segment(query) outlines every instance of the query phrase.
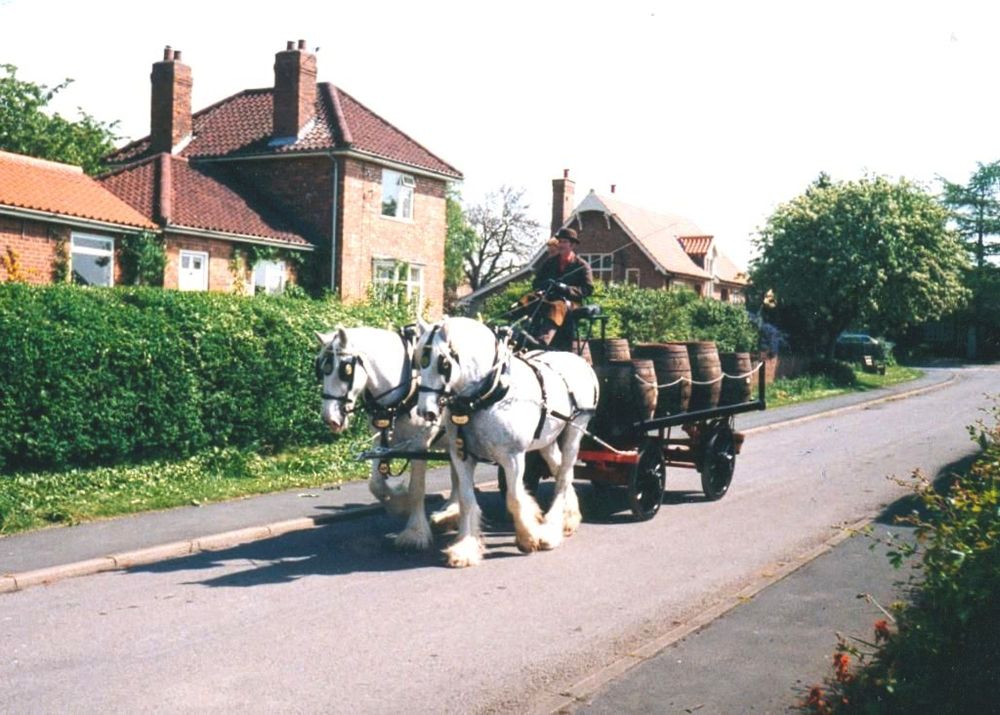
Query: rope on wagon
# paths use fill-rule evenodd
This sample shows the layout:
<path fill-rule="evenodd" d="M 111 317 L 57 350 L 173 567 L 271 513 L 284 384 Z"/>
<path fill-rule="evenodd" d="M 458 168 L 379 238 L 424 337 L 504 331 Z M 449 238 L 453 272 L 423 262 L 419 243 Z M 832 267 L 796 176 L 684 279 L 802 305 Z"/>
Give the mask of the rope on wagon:
<path fill-rule="evenodd" d="M 746 373 L 739 375 L 730 375 L 726 373 L 722 373 L 719 377 L 709 381 L 697 381 L 687 377 L 682 376 L 672 382 L 661 384 L 656 384 L 644 379 L 639 374 L 634 375 L 635 379 L 646 385 L 661 389 L 669 388 L 683 382 L 688 382 L 693 385 L 711 385 L 725 378 L 737 380 L 749 378 L 761 369 L 764 363 L 760 362 L 756 366 Z"/>

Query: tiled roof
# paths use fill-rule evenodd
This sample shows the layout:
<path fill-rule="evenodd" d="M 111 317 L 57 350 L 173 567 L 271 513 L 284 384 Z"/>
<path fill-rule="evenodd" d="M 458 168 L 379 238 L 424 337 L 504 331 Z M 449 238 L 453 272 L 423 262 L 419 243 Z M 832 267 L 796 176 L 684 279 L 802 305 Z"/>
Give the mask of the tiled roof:
<path fill-rule="evenodd" d="M 461 172 L 439 158 L 401 131 L 346 93 L 329 83 L 317 83 L 316 116 L 313 125 L 303 137 L 292 144 L 269 146 L 272 135 L 273 94 L 272 88 L 246 90 L 193 114 L 193 139 L 179 154 L 188 158 L 210 158 L 268 154 L 276 155 L 339 149 L 354 149 L 406 165 L 455 178 L 462 178 Z M 148 136 L 124 147 L 107 158 L 108 162 L 114 164 L 130 162 L 150 156 Z"/>
<path fill-rule="evenodd" d="M 681 235 L 678 239 L 686 253 L 690 255 L 700 256 L 707 253 L 712 242 L 713 237 L 708 235 L 702 236 L 685 236 Z"/>
<path fill-rule="evenodd" d="M 79 167 L 0 151 L 0 206 L 37 211 L 137 228 L 155 229 L 155 225 L 146 217 L 103 187 L 99 182 L 83 173 Z"/>
<path fill-rule="evenodd" d="M 716 256 L 714 263 L 714 270 L 717 278 L 727 282 L 743 285 L 749 285 L 749 281 L 747 273 L 738 268 L 738 266 L 723 253 L 719 251 Z"/>
<path fill-rule="evenodd" d="M 170 209 L 167 227 L 196 229 L 265 239 L 303 247 L 312 245 L 277 211 L 268 210 L 251 190 L 240 184 L 222 165 L 191 165 L 186 159 L 162 154 L 127 166 L 99 178 L 104 185 L 137 210 L 153 218 L 160 212 L 159 200 L 163 170 L 160 162 L 169 161 L 170 188 Z"/>
<path fill-rule="evenodd" d="M 699 236 L 706 235 L 695 224 L 680 216 L 656 213 L 630 205 L 609 197 L 598 195 L 592 190 L 577 208 L 576 212 L 595 210 L 612 215 L 657 264 L 667 272 L 702 279 L 711 277 L 694 262 L 681 246 L 679 236 Z"/>

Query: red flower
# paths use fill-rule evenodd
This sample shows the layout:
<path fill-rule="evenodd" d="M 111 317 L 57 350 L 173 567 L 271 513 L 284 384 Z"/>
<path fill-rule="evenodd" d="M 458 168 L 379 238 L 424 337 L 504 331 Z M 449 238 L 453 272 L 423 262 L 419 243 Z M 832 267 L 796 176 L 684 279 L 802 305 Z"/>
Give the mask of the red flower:
<path fill-rule="evenodd" d="M 887 620 L 881 619 L 876 621 L 874 625 L 876 643 L 889 640 L 890 632 Z"/>
<path fill-rule="evenodd" d="M 836 679 L 840 682 L 847 682 L 850 678 L 849 667 L 850 669 L 850 659 L 848 655 L 844 653 L 838 653 L 834 655 L 833 663 L 836 675 Z"/>
<path fill-rule="evenodd" d="M 825 715 L 829 712 L 828 705 L 823 696 L 822 688 L 815 684 L 810 690 L 808 697 L 804 703 L 804 707 L 810 708 L 819 715 Z"/>

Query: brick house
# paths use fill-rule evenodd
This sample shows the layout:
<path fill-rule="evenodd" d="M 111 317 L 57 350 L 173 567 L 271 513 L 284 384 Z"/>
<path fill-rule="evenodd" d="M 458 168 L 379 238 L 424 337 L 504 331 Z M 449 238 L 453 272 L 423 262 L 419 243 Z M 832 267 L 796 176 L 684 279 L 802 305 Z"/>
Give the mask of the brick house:
<path fill-rule="evenodd" d="M 575 185 L 566 171 L 562 178 L 553 180 L 551 234 L 566 226 L 576 229 L 580 240 L 577 253 L 591 264 L 595 280 L 617 283 L 632 283 L 644 288 L 665 289 L 686 287 L 705 297 L 733 303 L 745 303 L 746 276 L 720 249 L 712 236 L 684 217 L 653 212 L 620 201 L 612 190 L 609 195 L 600 195 L 592 190 L 574 209 Z M 514 281 L 528 278 L 545 255 L 544 245 L 522 269 L 478 290 L 462 300 L 466 304 L 476 303 Z"/>
<path fill-rule="evenodd" d="M 157 224 L 165 237 L 168 254 L 165 288 L 238 290 L 243 283 L 269 291 L 292 279 L 312 288 L 328 288 L 346 299 L 364 297 L 370 285 L 396 284 L 439 314 L 443 298 L 443 261 L 446 230 L 445 194 L 448 182 L 461 180 L 461 173 L 335 85 L 316 82 L 316 58 L 300 39 L 275 55 L 273 87 L 243 90 L 193 114 L 191 106 L 192 70 L 181 61 L 181 52 L 168 48 L 151 69 L 151 134 L 122 148 L 107 158 L 111 171 L 99 178 L 105 187 Z"/>
<path fill-rule="evenodd" d="M 105 189 L 94 179 L 84 174 L 80 167 L 0 151 L 0 281 L 17 280 L 38 284 L 74 278 L 81 283 L 114 283 L 121 279 L 121 265 L 116 259 L 117 250 L 123 237 L 157 229 L 156 225 L 135 209 Z"/>

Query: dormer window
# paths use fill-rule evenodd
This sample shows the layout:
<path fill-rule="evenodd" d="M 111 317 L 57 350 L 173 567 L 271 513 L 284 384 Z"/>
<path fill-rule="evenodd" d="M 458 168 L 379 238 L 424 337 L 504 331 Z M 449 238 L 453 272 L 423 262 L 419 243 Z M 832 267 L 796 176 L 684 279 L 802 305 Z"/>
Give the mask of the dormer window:
<path fill-rule="evenodd" d="M 407 220 L 412 219 L 413 202 L 415 185 L 414 177 L 387 169 L 382 169 L 382 207 L 381 212 L 383 216 Z"/>

